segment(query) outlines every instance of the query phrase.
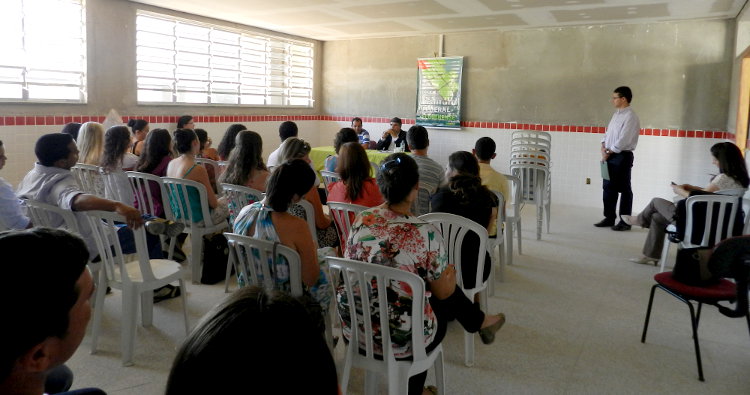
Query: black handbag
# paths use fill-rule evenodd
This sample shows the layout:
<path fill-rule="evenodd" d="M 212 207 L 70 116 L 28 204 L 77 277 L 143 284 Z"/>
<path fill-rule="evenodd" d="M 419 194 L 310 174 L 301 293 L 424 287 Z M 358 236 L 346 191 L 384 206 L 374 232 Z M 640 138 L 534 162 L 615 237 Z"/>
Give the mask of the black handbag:
<path fill-rule="evenodd" d="M 696 286 L 706 286 L 716 283 L 719 279 L 709 268 L 709 262 L 712 248 L 686 248 L 684 249 L 678 249 L 676 259 L 672 273 L 672 277 L 676 280 L 687 285 Z"/>

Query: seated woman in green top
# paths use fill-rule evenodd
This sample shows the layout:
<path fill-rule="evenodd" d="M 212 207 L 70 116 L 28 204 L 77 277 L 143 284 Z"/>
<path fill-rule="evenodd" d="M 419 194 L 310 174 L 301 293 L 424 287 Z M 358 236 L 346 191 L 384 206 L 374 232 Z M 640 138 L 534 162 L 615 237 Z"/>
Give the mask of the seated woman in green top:
<path fill-rule="evenodd" d="M 227 220 L 228 214 L 227 204 L 224 198 L 217 198 L 210 184 L 207 170 L 202 166 L 198 165 L 195 160 L 196 156 L 200 150 L 200 143 L 194 131 L 189 129 L 179 129 L 174 132 L 173 140 L 175 149 L 180 156 L 169 162 L 166 173 L 167 177 L 180 178 L 195 181 L 204 185 L 211 216 L 210 220 L 213 225 Z M 193 222 L 199 222 L 204 221 L 198 190 L 188 186 L 188 198 Z M 179 219 L 180 213 L 172 196 L 172 208 Z M 179 199 L 184 203 L 186 199 L 178 190 Z"/>

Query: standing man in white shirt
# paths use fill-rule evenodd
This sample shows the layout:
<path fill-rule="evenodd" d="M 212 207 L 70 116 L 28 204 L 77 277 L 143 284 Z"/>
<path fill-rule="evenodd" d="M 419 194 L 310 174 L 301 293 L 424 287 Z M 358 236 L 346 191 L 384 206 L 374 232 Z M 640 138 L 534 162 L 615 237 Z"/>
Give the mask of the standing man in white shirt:
<path fill-rule="evenodd" d="M 640 128 L 640 120 L 630 106 L 632 98 L 632 90 L 625 85 L 614 89 L 611 100 L 616 110 L 612 117 L 601 145 L 602 162 L 606 162 L 609 174 L 609 180 L 603 180 L 603 193 L 604 219 L 593 226 L 600 227 L 609 227 L 613 230 L 620 231 L 630 230 L 631 226 L 621 220 L 616 224 L 617 215 L 616 210 L 618 196 L 620 200 L 619 215 L 631 215 L 633 196 L 631 186 L 631 171 L 634 159 L 633 151 L 635 150 L 638 140 Z"/>

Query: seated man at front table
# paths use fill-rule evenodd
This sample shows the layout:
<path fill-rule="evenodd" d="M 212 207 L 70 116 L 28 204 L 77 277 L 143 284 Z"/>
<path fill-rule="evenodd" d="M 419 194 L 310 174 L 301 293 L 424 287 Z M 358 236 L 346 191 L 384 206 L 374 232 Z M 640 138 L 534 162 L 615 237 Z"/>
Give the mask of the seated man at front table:
<path fill-rule="evenodd" d="M 0 392 L 8 395 L 23 394 L 41 395 L 45 392 L 45 383 L 49 373 L 59 367 L 73 355 L 83 339 L 91 313 L 90 299 L 94 292 L 93 280 L 86 266 L 89 256 L 86 245 L 80 238 L 62 230 L 46 228 L 34 228 L 30 230 L 0 232 L 0 250 L 7 256 L 23 257 L 23 263 L 3 265 L 3 277 L 13 281 L 5 281 L 0 290 L 0 306 L 7 321 L 0 331 Z M 70 394 L 86 395 L 105 394 L 101 390 L 90 388 L 74 390 Z M 29 292 L 31 284 L 34 292 Z"/>
<path fill-rule="evenodd" d="M 402 147 L 405 151 L 409 152 L 409 148 L 406 144 L 406 132 L 401 129 L 402 123 L 401 118 L 395 117 L 390 120 L 391 128 L 383 132 L 383 134 L 376 147 L 377 150 L 393 151 L 395 147 Z"/>
<path fill-rule="evenodd" d="M 42 135 L 36 143 L 35 151 L 38 161 L 35 166 L 24 178 L 17 190 L 17 196 L 21 199 L 32 199 L 68 210 L 73 211 L 76 216 L 78 227 L 92 257 L 99 255 L 94 236 L 83 211 L 97 210 L 115 212 L 121 215 L 125 218 L 128 228 L 121 228 L 118 233 L 124 253 L 135 253 L 135 245 L 131 228 L 136 229 L 143 225 L 144 221 L 139 211 L 134 208 L 117 201 L 109 200 L 85 193 L 81 191 L 70 169 L 77 163 L 79 151 L 71 135 L 59 133 Z M 162 258 L 161 245 L 157 237 L 148 237 L 149 247 L 149 255 L 153 260 Z M 55 216 L 59 223 L 58 227 L 63 224 L 62 218 Z"/>
<path fill-rule="evenodd" d="M 295 122 L 289 121 L 284 121 L 279 127 L 279 136 L 283 145 L 284 141 L 289 138 L 298 136 L 298 127 Z M 281 163 L 279 157 L 281 150 L 281 144 L 277 149 L 272 152 L 269 156 L 266 166 L 270 168 L 277 166 Z"/>
<path fill-rule="evenodd" d="M 368 150 L 370 141 L 370 136 L 368 131 L 362 127 L 363 122 L 361 118 L 357 117 L 354 117 L 351 122 L 351 128 L 356 132 L 358 136 L 359 142 L 363 147 Z"/>
<path fill-rule="evenodd" d="M 428 131 L 423 126 L 415 125 L 410 128 L 407 134 L 408 148 L 412 151 L 412 156 L 417 164 L 419 175 L 419 184 L 420 188 L 425 188 L 429 191 L 429 195 L 418 194 L 419 215 L 429 213 L 430 211 L 430 196 L 436 192 L 445 182 L 445 172 L 443 167 L 434 160 L 427 156 L 429 145 Z"/>
<path fill-rule="evenodd" d="M 480 171 L 480 176 L 483 185 L 492 191 L 500 192 L 504 196 L 506 207 L 511 198 L 507 179 L 503 174 L 496 171 L 490 166 L 490 161 L 496 157 L 496 143 L 489 137 L 482 137 L 475 142 L 475 147 L 472 151 L 479 163 Z M 494 236 L 498 233 L 494 221 L 489 228 L 489 236 Z"/>

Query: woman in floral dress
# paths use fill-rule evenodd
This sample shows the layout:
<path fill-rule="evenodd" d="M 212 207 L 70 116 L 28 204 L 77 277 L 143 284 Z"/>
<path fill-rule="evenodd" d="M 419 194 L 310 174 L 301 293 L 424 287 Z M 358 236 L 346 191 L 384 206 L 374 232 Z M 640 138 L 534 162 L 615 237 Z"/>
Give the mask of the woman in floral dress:
<path fill-rule="evenodd" d="M 428 352 L 435 348 L 445 335 L 448 320 L 456 319 L 469 333 L 479 332 L 483 342 L 487 344 L 493 343 L 495 334 L 505 321 L 504 315 L 485 315 L 478 306 L 468 299 L 456 284 L 455 269 L 449 262 L 442 238 L 437 228 L 414 216 L 410 211 L 411 205 L 418 193 L 418 170 L 416 162 L 407 154 L 397 153 L 385 158 L 377 177 L 377 183 L 386 202 L 379 206 L 362 211 L 356 218 L 346 244 L 345 257 L 351 259 L 398 268 L 418 275 L 427 283 L 427 290 L 424 315 L 425 345 Z M 411 357 L 411 318 L 407 315 L 411 308 L 411 290 L 398 283 L 393 283 L 391 287 L 394 293 L 387 298 L 392 301 L 390 317 L 391 337 L 395 358 L 402 359 Z M 339 310 L 343 323 L 343 334 L 348 340 L 351 336 L 348 302 L 342 288 L 337 293 Z M 409 394 L 422 394 L 426 371 L 409 379 Z M 372 292 L 370 303 L 377 303 L 377 294 Z M 380 339 L 379 328 L 375 328 L 375 343 Z M 373 318 L 374 322 L 379 322 L 379 318 Z"/>

